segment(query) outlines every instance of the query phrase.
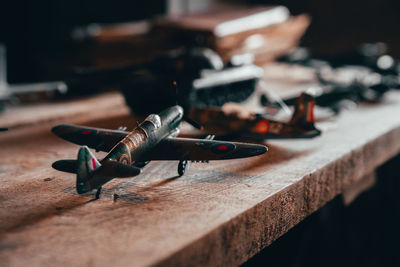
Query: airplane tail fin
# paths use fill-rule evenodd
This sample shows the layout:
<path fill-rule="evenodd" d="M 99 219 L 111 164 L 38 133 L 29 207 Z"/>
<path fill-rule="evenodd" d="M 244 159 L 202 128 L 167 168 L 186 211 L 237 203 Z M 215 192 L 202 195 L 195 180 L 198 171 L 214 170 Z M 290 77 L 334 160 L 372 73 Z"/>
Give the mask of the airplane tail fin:
<path fill-rule="evenodd" d="M 76 184 L 77 192 L 80 194 L 87 192 L 93 189 L 98 188 L 110 180 L 114 178 L 126 178 L 130 177 L 135 176 L 141 173 L 141 169 L 130 165 L 114 161 L 106 160 L 101 163 L 97 160 L 95 156 L 91 153 L 87 146 L 82 146 L 78 153 L 77 168 L 77 179 Z"/>
<path fill-rule="evenodd" d="M 295 108 L 293 115 L 289 123 L 291 125 L 295 125 L 304 129 L 305 130 L 314 130 L 316 129 L 314 125 L 314 112 L 315 100 L 313 96 L 306 93 L 302 93 L 296 100 L 294 104 L 294 108 Z"/>
<path fill-rule="evenodd" d="M 93 189 L 98 188 L 113 178 L 127 178 L 141 174 L 141 168 L 119 162 L 108 160 L 104 160 L 101 164 L 86 146 L 82 146 L 79 151 L 77 160 L 60 160 L 53 163 L 52 167 L 60 171 L 72 173 L 77 173 L 76 188 L 78 193 L 81 194 L 85 193 Z"/>
<path fill-rule="evenodd" d="M 82 146 L 78 153 L 78 157 L 76 170 L 77 176 L 76 184 L 77 192 L 80 194 L 87 192 L 93 189 L 89 182 L 90 178 L 92 177 L 94 172 L 102 166 L 96 158 L 90 151 L 87 146 Z"/>

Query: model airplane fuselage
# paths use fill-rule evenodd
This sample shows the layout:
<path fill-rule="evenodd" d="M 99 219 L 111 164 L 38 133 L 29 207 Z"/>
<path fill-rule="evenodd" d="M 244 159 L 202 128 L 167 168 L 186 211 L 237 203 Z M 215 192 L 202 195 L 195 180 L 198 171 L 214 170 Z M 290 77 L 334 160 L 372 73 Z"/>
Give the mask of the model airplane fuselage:
<path fill-rule="evenodd" d="M 178 128 L 183 116 L 183 111 L 181 107 L 177 106 L 168 109 L 158 115 L 153 114 L 147 117 L 145 121 L 143 122 L 131 132 L 111 150 L 111 151 L 104 159 L 105 160 L 118 161 L 126 164 L 130 164 L 143 157 L 144 153 L 157 145 L 160 140 L 170 136 L 175 137 L 180 133 Z"/>
<path fill-rule="evenodd" d="M 143 167 L 151 160 L 179 160 L 178 173 L 183 175 L 188 166 L 188 161 L 201 161 L 243 158 L 262 154 L 267 151 L 267 147 L 261 145 L 211 140 L 213 138 L 201 139 L 177 138 L 181 121 L 183 117 L 183 109 L 179 106 L 174 106 L 162 111 L 159 115 L 154 114 L 150 115 L 131 132 L 82 127 L 71 125 L 60 125 L 51 129 L 54 133 L 64 139 L 83 146 L 78 153 L 78 160 L 61 160 L 53 163 L 53 167 L 58 170 L 77 174 L 77 191 L 81 194 L 96 188 L 100 189 L 102 185 L 114 178 L 125 178 L 138 175 Z M 102 151 L 109 152 L 103 160 L 98 161 L 86 146 Z"/>

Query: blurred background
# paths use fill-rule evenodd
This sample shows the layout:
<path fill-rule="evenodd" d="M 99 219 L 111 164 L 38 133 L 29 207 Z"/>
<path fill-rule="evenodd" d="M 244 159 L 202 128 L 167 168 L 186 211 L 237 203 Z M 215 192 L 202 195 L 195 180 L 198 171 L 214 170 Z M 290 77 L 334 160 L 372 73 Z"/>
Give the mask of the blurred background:
<path fill-rule="evenodd" d="M 76 45 L 80 35 L 75 29 L 95 23 L 104 24 L 139 21 L 166 14 L 174 14 L 213 9 L 225 5 L 241 4 L 258 5 L 283 5 L 289 8 L 292 15 L 307 13 L 311 16 L 312 22 L 300 43 L 321 52 L 334 53 L 341 51 L 347 51 L 357 48 L 360 43 L 382 41 L 388 43 L 391 55 L 400 56 L 400 38 L 398 25 L 400 21 L 400 2 L 396 0 L 329 0 L 325 1 L 307 0 L 264 1 L 260 0 L 237 0 L 233 1 L 211 0 L 200 1 L 192 0 L 156 0 L 136 2 L 119 0 L 109 1 L 102 0 L 58 1 L 43 0 L 39 2 L 23 1 L 7 1 L 1 5 L 0 41 L 6 45 L 8 50 L 8 78 L 9 82 L 35 81 L 60 76 L 57 72 L 61 70 L 64 62 L 77 65 L 86 63 L 87 57 L 80 56 L 83 50 L 82 45 Z"/>
<path fill-rule="evenodd" d="M 309 47 L 314 53 L 334 56 L 356 50 L 362 43 L 385 42 L 391 55 L 400 58 L 400 0 L 292 0 L 274 1 L 252 0 L 161 0 L 139 1 L 71 0 L 67 1 L 55 0 L 30 1 L 23 0 L 2 2 L 0 9 L 0 40 L 7 48 L 7 78 L 9 83 L 33 82 L 47 80 L 65 80 L 76 67 L 106 67 L 146 60 L 155 54 L 176 47 L 210 44 L 220 55 L 224 61 L 235 51 L 231 43 L 239 42 L 240 34 L 231 39 L 218 36 L 211 41 L 200 34 L 191 39 L 182 33 L 178 39 L 171 29 L 187 30 L 184 23 L 171 24 L 181 13 L 199 25 L 189 14 L 199 12 L 209 13 L 229 7 L 266 5 L 287 7 L 290 12 L 291 21 L 272 32 L 267 31 L 268 37 L 285 36 L 277 38 L 271 44 L 279 47 L 255 59 L 257 64 L 264 65 L 298 45 Z M 349 206 L 344 206 L 341 199 L 337 198 L 300 224 L 283 237 L 248 262 L 246 266 L 297 266 L 400 266 L 400 261 L 395 252 L 400 235 L 398 227 L 400 210 L 398 195 L 398 156 L 390 165 L 390 170 L 380 174 L 385 179 Z M 203 25 L 199 32 L 207 32 L 209 25 Z M 285 46 L 284 52 L 279 50 L 280 45 Z M 160 88 L 168 83 L 162 80 Z M 192 27 L 187 31 L 196 31 Z M 88 85 L 82 81 L 82 87 Z"/>

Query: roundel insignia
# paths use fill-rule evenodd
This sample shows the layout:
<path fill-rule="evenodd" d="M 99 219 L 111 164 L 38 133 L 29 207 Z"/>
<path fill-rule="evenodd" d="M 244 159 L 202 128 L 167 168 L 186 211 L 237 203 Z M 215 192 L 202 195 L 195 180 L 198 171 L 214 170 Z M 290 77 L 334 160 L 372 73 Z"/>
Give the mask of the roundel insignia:
<path fill-rule="evenodd" d="M 89 130 L 82 130 L 80 133 L 83 135 L 88 135 L 92 132 Z"/>
<path fill-rule="evenodd" d="M 129 164 L 129 159 L 127 155 L 125 154 L 124 154 L 120 156 L 119 161 L 120 162 L 124 164 Z"/>
<path fill-rule="evenodd" d="M 256 129 L 258 133 L 263 134 L 267 133 L 269 129 L 269 124 L 267 120 L 259 120 L 261 121 L 257 122 Z"/>
<path fill-rule="evenodd" d="M 227 153 L 228 152 L 232 151 L 235 147 L 235 145 L 230 143 L 219 143 L 221 144 L 216 144 L 211 147 L 211 151 L 217 154 Z"/>

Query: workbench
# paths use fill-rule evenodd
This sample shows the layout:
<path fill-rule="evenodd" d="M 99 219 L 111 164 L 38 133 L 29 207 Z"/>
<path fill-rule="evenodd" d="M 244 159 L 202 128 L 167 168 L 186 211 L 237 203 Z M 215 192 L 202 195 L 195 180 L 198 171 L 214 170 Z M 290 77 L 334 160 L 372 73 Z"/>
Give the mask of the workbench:
<path fill-rule="evenodd" d="M 105 185 L 99 200 L 94 200 L 94 192 L 81 196 L 75 192 L 75 175 L 52 170 L 51 165 L 55 160 L 76 158 L 79 147 L 60 139 L 51 133 L 50 128 L 59 123 L 72 123 L 116 129 L 120 126 L 134 127 L 136 120 L 124 105 L 122 97 L 117 93 L 109 93 L 89 99 L 52 104 L 37 109 L 44 114 L 39 122 L 26 118 L 22 120 L 10 109 L 0 119 L 0 127 L 10 127 L 9 131 L 0 134 L 0 262 L 2 266 L 114 266 L 118 265 L 141 266 L 227 266 L 241 264 L 277 239 L 336 196 L 343 194 L 349 203 L 362 190 L 373 183 L 373 173 L 375 168 L 400 153 L 400 92 L 393 91 L 388 93 L 383 103 L 372 105 L 362 105 L 356 109 L 343 111 L 339 116 L 328 122 L 317 124 L 323 131 L 322 136 L 312 139 L 278 140 L 265 141 L 270 150 L 265 154 L 257 157 L 237 160 L 213 161 L 208 164 L 194 163 L 183 177 L 177 178 L 177 162 L 151 162 L 139 176 L 127 179 L 116 179 Z M 105 154 L 99 153 L 100 158 Z"/>

